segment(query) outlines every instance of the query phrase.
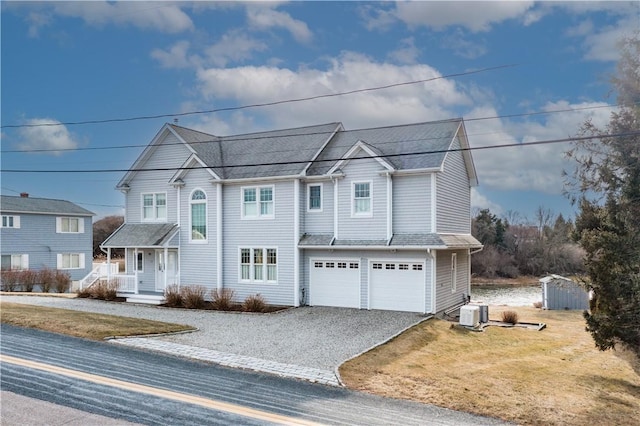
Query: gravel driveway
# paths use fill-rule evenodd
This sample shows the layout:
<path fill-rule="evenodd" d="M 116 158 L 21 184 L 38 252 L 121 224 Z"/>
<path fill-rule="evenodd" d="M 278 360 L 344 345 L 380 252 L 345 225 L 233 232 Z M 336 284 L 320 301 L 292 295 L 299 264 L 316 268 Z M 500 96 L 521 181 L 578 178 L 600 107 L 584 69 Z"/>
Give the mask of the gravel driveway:
<path fill-rule="evenodd" d="M 408 327 L 424 319 L 424 316 L 414 313 L 321 307 L 308 307 L 294 308 L 270 314 L 258 314 L 177 309 L 92 300 L 49 297 L 2 295 L 2 301 L 21 303 L 148 319 L 197 326 L 198 332 L 153 338 L 172 342 L 284 363 L 327 370 L 332 370 L 348 359 L 389 338 Z"/>

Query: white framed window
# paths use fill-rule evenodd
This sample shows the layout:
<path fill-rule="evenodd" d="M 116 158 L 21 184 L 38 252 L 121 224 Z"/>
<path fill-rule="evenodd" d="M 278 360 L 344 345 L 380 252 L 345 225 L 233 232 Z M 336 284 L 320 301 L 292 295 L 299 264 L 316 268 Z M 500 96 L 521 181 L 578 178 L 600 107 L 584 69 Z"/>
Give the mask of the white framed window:
<path fill-rule="evenodd" d="M 83 269 L 85 266 L 85 257 L 83 253 L 63 253 L 57 255 L 57 269 Z"/>
<path fill-rule="evenodd" d="M 240 281 L 249 282 L 264 282 L 273 283 L 277 282 L 277 277 L 278 273 L 277 266 L 278 257 L 276 248 L 239 248 L 240 268 L 239 275 Z"/>
<path fill-rule="evenodd" d="M 56 217 L 56 233 L 84 233 L 84 219 L 76 217 Z"/>
<path fill-rule="evenodd" d="M 20 216 L 8 215 L 2 215 L 2 220 L 1 224 L 2 228 L 20 228 Z"/>
<path fill-rule="evenodd" d="M 144 252 L 137 252 L 137 254 L 135 260 L 135 270 L 138 272 L 144 272 Z"/>
<path fill-rule="evenodd" d="M 323 201 L 323 186 L 320 182 L 319 184 L 308 184 L 307 187 L 308 196 L 307 199 L 307 212 L 322 212 L 323 210 L 322 199 Z"/>
<path fill-rule="evenodd" d="M 241 188 L 242 200 L 242 218 L 252 219 L 263 218 L 274 218 L 274 186 L 245 187 Z"/>
<path fill-rule="evenodd" d="M 457 253 L 452 253 L 451 260 L 451 289 L 452 293 L 456 292 L 457 284 Z"/>
<path fill-rule="evenodd" d="M 166 221 L 167 217 L 167 197 L 166 193 L 141 193 L 142 201 L 142 219 L 145 221 Z"/>
<path fill-rule="evenodd" d="M 1 255 L 1 270 L 24 270 L 29 268 L 29 254 L 11 254 L 9 255 Z"/>
<path fill-rule="evenodd" d="M 190 217 L 191 225 L 190 242 L 207 242 L 207 198 L 205 192 L 199 189 L 197 189 L 192 192 L 190 199 Z"/>
<path fill-rule="evenodd" d="M 352 182 L 352 217 L 373 217 L 372 206 L 372 183 L 370 182 Z"/>

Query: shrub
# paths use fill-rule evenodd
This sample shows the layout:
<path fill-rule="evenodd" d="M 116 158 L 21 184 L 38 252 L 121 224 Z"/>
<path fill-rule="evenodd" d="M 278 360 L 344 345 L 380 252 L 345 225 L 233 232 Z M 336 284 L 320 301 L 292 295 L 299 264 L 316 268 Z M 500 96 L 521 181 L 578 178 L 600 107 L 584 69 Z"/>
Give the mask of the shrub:
<path fill-rule="evenodd" d="M 534 302 L 533 305 L 534 308 L 538 309 L 542 308 L 543 304 L 543 302 L 541 301 L 536 301 L 538 302 Z"/>
<path fill-rule="evenodd" d="M 199 309 L 205 306 L 205 302 L 206 288 L 202 286 L 198 285 L 194 285 L 190 286 L 185 286 L 181 287 L 180 291 L 182 298 L 182 303 L 185 308 L 192 309 Z"/>
<path fill-rule="evenodd" d="M 7 291 L 11 292 L 16 290 L 17 285 L 18 277 L 17 271 L 3 270 L 0 275 L 1 279 L 1 287 L 3 291 Z"/>
<path fill-rule="evenodd" d="M 517 324 L 518 320 L 518 316 L 517 312 L 513 311 L 503 311 L 501 315 L 502 322 L 513 324 Z"/>
<path fill-rule="evenodd" d="M 172 284 L 167 287 L 164 292 L 165 301 L 167 306 L 172 307 L 178 307 L 182 306 L 182 296 L 180 288 L 177 284 Z"/>
<path fill-rule="evenodd" d="M 89 298 L 93 296 L 93 292 L 92 287 L 87 287 L 77 290 L 77 297 L 80 298 Z"/>
<path fill-rule="evenodd" d="M 224 288 L 222 289 L 215 289 L 211 290 L 211 294 L 212 304 L 215 309 L 227 311 L 227 310 L 231 310 L 233 303 L 233 298 L 235 293 L 232 289 Z"/>
<path fill-rule="evenodd" d="M 243 303 L 243 310 L 247 312 L 263 312 L 267 309 L 267 304 L 263 296 L 259 294 L 251 295 L 246 298 Z"/>
<path fill-rule="evenodd" d="M 48 268 L 44 268 L 39 271 L 38 276 L 38 280 L 41 287 L 41 291 L 45 293 L 49 293 L 52 287 L 55 283 L 55 271 Z"/>
<path fill-rule="evenodd" d="M 100 281 L 94 284 L 87 289 L 91 292 L 91 297 L 98 299 L 103 300 L 111 301 L 116 299 L 117 295 L 118 284 L 117 280 L 113 280 L 109 281 Z"/>
<path fill-rule="evenodd" d="M 55 273 L 55 288 L 56 292 L 60 293 L 64 293 L 68 291 L 70 287 L 71 283 L 71 277 L 69 273 L 64 271 L 57 270 Z"/>
<path fill-rule="evenodd" d="M 36 271 L 29 270 L 21 271 L 21 279 L 22 287 L 23 291 L 28 292 L 32 292 L 39 279 L 39 273 Z"/>

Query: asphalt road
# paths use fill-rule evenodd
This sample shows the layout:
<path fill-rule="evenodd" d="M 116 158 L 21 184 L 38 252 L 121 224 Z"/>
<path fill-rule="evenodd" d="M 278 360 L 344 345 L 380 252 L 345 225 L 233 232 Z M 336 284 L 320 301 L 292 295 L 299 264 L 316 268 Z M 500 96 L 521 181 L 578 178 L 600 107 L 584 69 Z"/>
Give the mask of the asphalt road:
<path fill-rule="evenodd" d="M 463 425 L 502 424 L 496 420 L 406 401 L 378 397 L 348 390 L 200 363 L 138 350 L 29 329 L 18 328 L 1 324 L 1 390 L 125 422 L 153 425 L 195 425 L 236 424 L 240 425 L 298 423 L 377 425 Z M 53 410 L 44 418 L 31 418 L 30 425 L 56 424 Z"/>

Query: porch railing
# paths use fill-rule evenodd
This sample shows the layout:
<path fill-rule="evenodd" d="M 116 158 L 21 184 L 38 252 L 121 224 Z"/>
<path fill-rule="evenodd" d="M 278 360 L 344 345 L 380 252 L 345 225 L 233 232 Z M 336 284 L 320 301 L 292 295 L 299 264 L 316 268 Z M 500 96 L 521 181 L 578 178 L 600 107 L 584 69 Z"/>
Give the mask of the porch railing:
<path fill-rule="evenodd" d="M 136 277 L 135 275 L 115 274 L 111 276 L 111 280 L 117 282 L 118 286 L 118 292 L 125 293 L 130 293 L 137 294 L 138 292 Z"/>

